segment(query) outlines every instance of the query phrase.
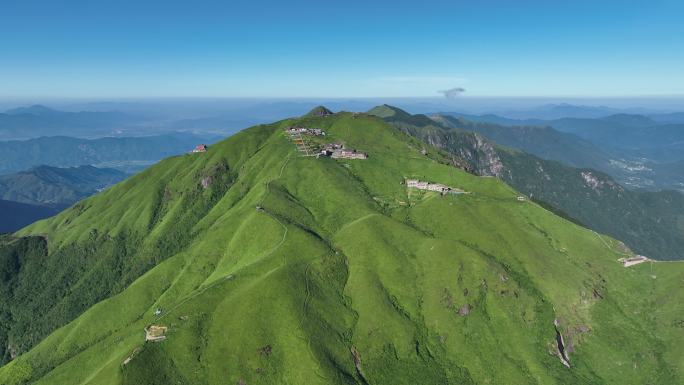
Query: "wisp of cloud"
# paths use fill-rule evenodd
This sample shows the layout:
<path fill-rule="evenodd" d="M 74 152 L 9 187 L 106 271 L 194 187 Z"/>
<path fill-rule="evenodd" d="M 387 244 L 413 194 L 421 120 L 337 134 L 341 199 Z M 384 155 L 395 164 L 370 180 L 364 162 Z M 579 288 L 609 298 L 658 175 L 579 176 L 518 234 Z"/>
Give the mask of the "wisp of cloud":
<path fill-rule="evenodd" d="M 438 91 L 438 92 L 443 94 L 446 98 L 451 99 L 453 99 L 457 97 L 466 91 L 464 88 L 460 87 L 454 87 L 454 88 L 443 90 Z"/>

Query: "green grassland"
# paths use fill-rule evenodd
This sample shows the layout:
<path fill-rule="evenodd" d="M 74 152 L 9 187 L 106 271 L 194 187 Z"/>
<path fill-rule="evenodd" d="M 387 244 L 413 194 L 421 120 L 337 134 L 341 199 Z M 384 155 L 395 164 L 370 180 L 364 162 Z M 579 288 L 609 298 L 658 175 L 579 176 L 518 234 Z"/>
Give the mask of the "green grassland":
<path fill-rule="evenodd" d="M 616 260 L 623 256 L 619 242 L 574 224 L 529 201 L 519 202 L 518 193 L 498 179 L 477 177 L 452 166 L 448 155 L 432 149 L 424 156 L 420 150 L 426 146 L 377 118 L 366 114 L 339 113 L 331 116 L 311 116 L 250 128 L 210 148 L 207 153 L 172 157 L 52 218 L 3 239 L 0 248 L 1 308 L 0 338 L 23 353 L 0 368 L 0 384 L 638 384 L 675 384 L 684 382 L 684 377 L 684 274 L 684 264 L 659 262 L 624 268 Z M 294 124 L 325 129 L 329 142 L 338 141 L 369 154 L 367 161 L 302 157 L 282 129 Z M 403 178 L 416 178 L 465 190 L 470 194 L 448 195 L 406 189 Z M 166 341 L 145 344 L 144 328 L 151 324 L 169 326 Z M 566 368 L 558 357 L 554 319 L 563 336 L 571 367 Z"/>

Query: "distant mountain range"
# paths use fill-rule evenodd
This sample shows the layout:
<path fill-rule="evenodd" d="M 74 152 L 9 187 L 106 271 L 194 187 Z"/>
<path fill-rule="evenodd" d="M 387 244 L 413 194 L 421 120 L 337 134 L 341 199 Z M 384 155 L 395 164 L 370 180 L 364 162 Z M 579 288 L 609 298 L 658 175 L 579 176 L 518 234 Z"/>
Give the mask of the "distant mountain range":
<path fill-rule="evenodd" d="M 434 119 L 424 115 L 412 115 L 394 107 L 385 105 L 373 109 L 368 112 L 381 118 L 410 135 L 453 154 L 453 162 L 475 174 L 485 176 L 496 176 L 558 214 L 600 232 L 608 234 L 624 241 L 637 251 L 657 258 L 684 258 L 684 194 L 675 191 L 649 192 L 630 191 L 605 173 L 588 168 L 578 168 L 497 144 L 487 133 L 506 143 L 516 143 L 519 147 L 535 149 L 548 156 L 555 151 L 582 154 L 582 150 L 593 149 L 582 141 L 574 141 L 571 136 L 537 127 L 499 127 L 489 124 L 474 123 L 450 117 L 440 116 Z"/>
<path fill-rule="evenodd" d="M 630 114 L 617 114 L 594 118 L 582 118 L 564 117 L 550 120 L 538 119 L 514 119 L 497 115 L 476 115 L 450 112 L 440 114 L 463 118 L 475 122 L 484 122 L 510 126 L 535 126 L 552 127 L 557 130 L 576 135 L 620 156 L 645 157 L 658 161 L 669 161 L 684 160 L 684 152 L 680 151 L 684 146 L 684 122 L 678 123 L 673 119 L 662 118 L 666 115 L 656 116 L 649 116 Z M 678 114 L 670 114 L 669 116 L 678 116 Z"/>
<path fill-rule="evenodd" d="M 155 136 L 87 139 L 68 137 L 44 137 L 22 141 L 12 141 L 0 142 L 0 174 L 20 171 L 41 165 L 49 165 L 59 167 L 67 167 L 85 165 L 94 165 L 104 167 L 115 168 L 126 171 L 137 171 L 163 158 L 187 152 L 200 143 L 212 143 L 221 137 L 213 135 L 198 135 L 186 133 L 173 133 Z"/>
<path fill-rule="evenodd" d="M 580 105 L 565 103 L 560 103 L 556 104 L 546 104 L 531 108 L 494 111 L 487 114 L 484 116 L 496 116 L 505 117 L 505 119 L 526 120 L 554 120 L 567 118 L 586 119 L 595 119 L 604 118 L 613 115 L 641 115 L 646 116 L 659 123 L 684 123 L 684 112 L 665 113 L 645 108 L 618 108 L 603 106 L 598 106 Z"/>
<path fill-rule="evenodd" d="M 125 179 L 128 175 L 120 171 L 112 169 L 104 169 L 88 166 L 61 168 L 46 166 L 41 166 L 14 174 L 0 176 L 0 232 L 13 232 L 38 220 L 52 216 L 75 203 Z"/>
<path fill-rule="evenodd" d="M 668 189 L 684 190 L 684 168 L 677 172 L 677 165 L 684 160 L 684 124 L 663 124 L 651 116 L 619 114 L 594 119 L 584 118 L 564 118 L 552 120 L 542 120 L 536 119 L 520 120 L 507 118 L 495 115 L 474 115 L 458 113 L 443 113 L 436 116 L 449 116 L 480 124 L 469 123 L 469 129 L 480 132 L 501 144 L 520 149 L 547 159 L 557 160 L 573 166 L 595 168 L 611 175 L 629 187 L 653 190 Z M 555 146 L 563 142 L 564 146 Z"/>
<path fill-rule="evenodd" d="M 518 149 L 545 159 L 556 160 L 575 167 L 583 167 L 594 168 L 602 170 L 608 168 L 611 163 L 611 155 L 592 143 L 573 134 L 561 132 L 548 126 L 521 125 L 511 126 L 504 126 L 484 121 L 471 121 L 465 118 L 448 115 L 432 115 L 432 119 L 447 127 L 456 128 L 479 133 L 497 143 L 506 146 Z"/>
<path fill-rule="evenodd" d="M 40 166 L 26 171 L 0 176 L 0 199 L 30 204 L 48 206 L 60 209 L 67 207 L 80 200 L 101 191 L 105 188 L 121 181 L 128 175 L 115 169 L 98 168 L 91 166 L 85 166 L 62 168 L 47 166 Z"/>
<path fill-rule="evenodd" d="M 578 118 L 598 118 L 613 114 L 621 113 L 621 110 L 605 106 L 593 106 L 577 105 L 564 103 L 558 104 L 547 104 L 532 108 L 517 110 L 505 110 L 497 113 L 512 119 L 541 119 Z"/>
<path fill-rule="evenodd" d="M 67 112 L 55 110 L 41 105 L 12 109 L 0 114 L 0 140 L 23 139 L 45 136 L 65 135 L 79 137 L 97 137 L 110 135 L 121 134 L 129 130 L 131 125 L 139 124 L 146 119 L 138 116 L 133 116 L 116 111 L 108 112 Z"/>
<path fill-rule="evenodd" d="M 254 124 L 270 117 L 269 111 L 261 111 L 263 115 L 260 119 L 258 110 L 216 116 L 212 115 L 199 117 L 178 117 L 169 110 L 164 114 L 157 114 L 144 110 L 131 112 L 109 111 L 89 111 L 69 112 L 54 109 L 41 105 L 10 109 L 0 114 L 0 141 L 32 139 L 45 136 L 64 136 L 91 139 L 106 137 L 134 137 L 166 134 L 170 132 L 193 132 L 224 137 L 233 133 L 245 123 Z"/>

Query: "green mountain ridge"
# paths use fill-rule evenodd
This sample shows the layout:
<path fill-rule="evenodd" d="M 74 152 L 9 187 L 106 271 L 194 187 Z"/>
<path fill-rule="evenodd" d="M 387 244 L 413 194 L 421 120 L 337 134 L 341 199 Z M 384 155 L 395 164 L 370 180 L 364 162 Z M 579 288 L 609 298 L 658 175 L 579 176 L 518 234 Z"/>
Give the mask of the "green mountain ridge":
<path fill-rule="evenodd" d="M 601 233 L 608 234 L 625 242 L 637 252 L 658 259 L 683 259 L 684 253 L 684 196 L 677 191 L 643 192 L 626 189 L 605 173 L 587 168 L 576 168 L 551 160 L 546 160 L 519 150 L 501 146 L 489 140 L 479 129 L 483 127 L 495 130 L 490 124 L 473 123 L 449 117 L 434 120 L 424 115 L 413 115 L 395 111 L 395 115 L 384 119 L 406 133 L 452 153 L 457 164 L 472 173 L 483 176 L 496 176 L 546 207 L 553 207 L 555 212 L 572 220 L 583 224 Z M 368 112 L 375 114 L 379 111 L 375 109 Z M 498 138 L 509 133 L 493 136 Z"/>
<path fill-rule="evenodd" d="M 411 137 L 374 116 L 341 112 L 323 117 L 308 116 L 250 128 L 210 147 L 209 152 L 172 157 L 48 220 L 42 221 L 0 241 L 0 346 L 9 346 L 0 374 L 1 384 L 444 384 L 525 383 L 551 384 L 644 383 L 672 384 L 682 381 L 684 347 L 678 344 L 683 316 L 682 263 L 648 263 L 625 269 L 616 259 L 632 255 L 618 242 L 564 220 L 532 202 L 518 199 L 520 194 L 496 178 L 477 177 L 453 166 L 465 161 Z M 339 142 L 370 154 L 367 160 L 303 157 L 283 129 L 293 126 L 325 129 L 325 141 Z M 406 188 L 406 177 L 462 189 L 467 193 L 445 195 Z M 168 327 L 163 342 L 145 342 L 145 328 L 151 325 Z M 304 137 L 312 147 L 322 139 Z"/>

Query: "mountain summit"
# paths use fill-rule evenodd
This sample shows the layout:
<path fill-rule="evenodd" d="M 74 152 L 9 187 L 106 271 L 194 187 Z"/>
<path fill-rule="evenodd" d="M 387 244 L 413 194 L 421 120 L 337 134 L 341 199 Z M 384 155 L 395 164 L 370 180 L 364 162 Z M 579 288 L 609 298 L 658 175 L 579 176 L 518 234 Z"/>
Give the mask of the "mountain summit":
<path fill-rule="evenodd" d="M 333 115 L 334 113 L 330 110 L 324 106 L 319 106 L 315 107 L 306 114 L 305 116 L 309 116 L 316 117 Z"/>
<path fill-rule="evenodd" d="M 374 107 L 367 112 L 370 114 L 381 118 L 402 117 L 407 117 L 411 115 L 396 107 L 386 104 L 384 104 Z"/>
<path fill-rule="evenodd" d="M 63 114 L 63 112 L 52 109 L 43 105 L 32 105 L 27 107 L 22 107 L 11 109 L 6 111 L 5 114 L 12 115 L 16 115 L 27 114 L 41 116 L 47 116 L 59 114 Z"/>
<path fill-rule="evenodd" d="M 415 139 L 377 117 L 343 112 L 326 117 L 310 116 L 249 128 L 201 153 L 172 157 L 50 219 L 0 239 L 0 321 L 0 346 L 7 347 L 0 373 L 1 384 L 503 384 L 681 383 L 684 366 L 681 343 L 684 295 L 681 283 L 684 265 L 648 262 L 627 268 L 618 260 L 636 257 L 619 242 L 569 222 L 540 207 L 496 178 L 477 177 L 453 166 L 454 157 Z M 368 157 L 325 156 L 329 150 L 334 154 L 368 153 Z"/>

